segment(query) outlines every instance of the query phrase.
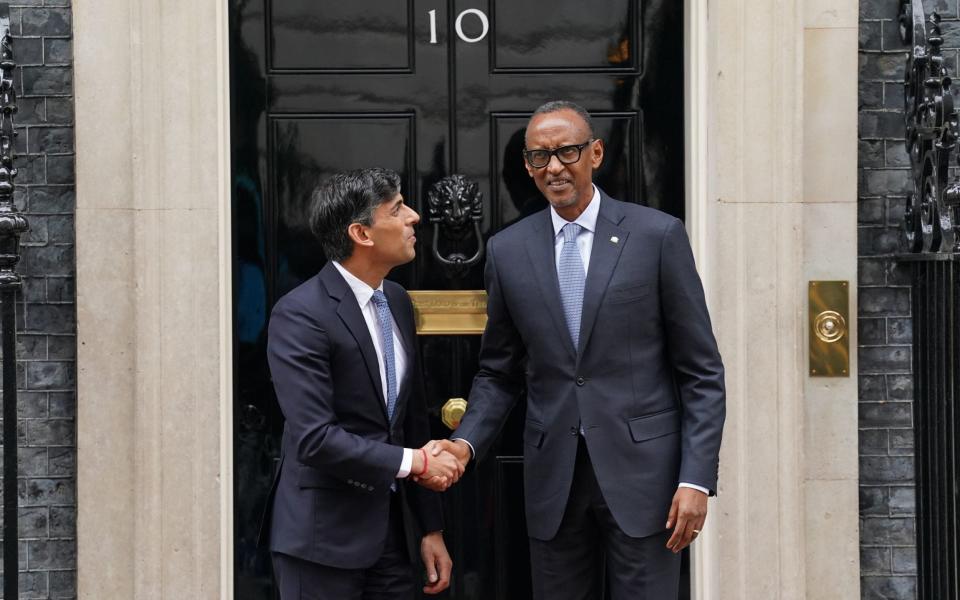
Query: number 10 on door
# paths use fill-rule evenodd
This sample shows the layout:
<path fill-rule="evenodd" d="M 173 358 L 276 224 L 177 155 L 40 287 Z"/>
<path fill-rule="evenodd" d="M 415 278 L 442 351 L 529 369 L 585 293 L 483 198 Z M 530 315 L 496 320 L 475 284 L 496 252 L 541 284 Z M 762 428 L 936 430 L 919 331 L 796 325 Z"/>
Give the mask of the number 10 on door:
<path fill-rule="evenodd" d="M 469 8 L 459 13 L 455 22 L 455 29 L 459 38 L 465 42 L 470 43 L 474 43 L 482 41 L 487 35 L 489 31 L 489 22 L 488 18 L 483 11 L 473 8 Z M 481 27 L 481 33 L 477 36 L 471 37 L 466 35 L 463 30 L 463 22 L 466 17 L 471 15 L 479 20 Z M 428 11 L 430 23 L 430 44 L 437 44 L 437 29 L 436 10 Z"/>

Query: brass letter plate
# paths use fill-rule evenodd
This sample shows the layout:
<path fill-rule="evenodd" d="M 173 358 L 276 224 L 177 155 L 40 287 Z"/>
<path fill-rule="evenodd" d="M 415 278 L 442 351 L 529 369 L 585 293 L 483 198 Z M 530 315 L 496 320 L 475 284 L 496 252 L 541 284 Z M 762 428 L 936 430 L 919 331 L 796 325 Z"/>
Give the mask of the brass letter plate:
<path fill-rule="evenodd" d="M 810 281 L 808 288 L 809 374 L 816 377 L 849 377 L 849 286 L 847 281 Z"/>
<path fill-rule="evenodd" d="M 447 291 L 408 291 L 414 306 L 418 335 L 459 335 L 482 334 L 486 324 L 486 308 L 487 298 L 485 290 Z"/>

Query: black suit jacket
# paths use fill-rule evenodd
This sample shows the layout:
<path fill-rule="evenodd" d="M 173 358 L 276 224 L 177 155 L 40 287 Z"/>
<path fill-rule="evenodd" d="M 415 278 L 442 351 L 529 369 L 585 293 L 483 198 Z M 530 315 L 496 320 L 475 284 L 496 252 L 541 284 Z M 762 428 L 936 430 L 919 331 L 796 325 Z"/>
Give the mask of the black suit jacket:
<path fill-rule="evenodd" d="M 525 498 L 528 533 L 536 539 L 551 539 L 558 529 L 571 486 L 580 424 L 603 496 L 620 528 L 629 535 L 640 538 L 663 530 L 677 485 L 682 481 L 715 490 L 725 406 L 723 369 L 687 236 L 681 221 L 651 208 L 619 202 L 602 193 L 586 283 L 578 348 L 572 346 L 560 298 L 554 253 L 554 233 L 548 208 L 496 234 L 488 243 L 485 277 L 488 296 L 488 321 L 482 341 L 479 372 L 473 383 L 467 412 L 454 436 L 471 441 L 480 457 L 489 449 L 525 382 L 527 392 L 524 437 Z"/>
<path fill-rule="evenodd" d="M 269 323 L 267 355 L 275 391 L 285 419 L 280 466 L 268 502 L 266 528 L 260 538 L 268 537 L 270 550 L 333 567 L 351 569 L 370 567 L 381 555 L 387 534 L 392 486 L 401 463 L 403 446 L 417 448 L 429 441 L 429 428 L 423 396 L 423 379 L 417 350 L 414 314 L 410 298 L 400 285 L 386 280 L 383 285 L 408 361 L 404 379 L 400 382 L 393 420 L 388 421 L 376 353 L 354 293 L 331 262 L 317 274 L 281 298 L 273 309 Z M 413 484 L 398 481 L 409 542 L 442 527 L 439 497 Z"/>

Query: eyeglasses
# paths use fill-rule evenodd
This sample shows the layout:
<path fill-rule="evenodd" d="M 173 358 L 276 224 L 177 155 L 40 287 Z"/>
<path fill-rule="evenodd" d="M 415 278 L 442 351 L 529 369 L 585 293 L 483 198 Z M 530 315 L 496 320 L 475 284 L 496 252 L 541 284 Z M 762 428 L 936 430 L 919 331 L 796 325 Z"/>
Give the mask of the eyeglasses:
<path fill-rule="evenodd" d="M 590 139 L 582 144 L 564 146 L 551 150 L 542 149 L 530 150 L 524 150 L 523 155 L 530 166 L 536 168 L 543 168 L 547 166 L 551 159 L 555 155 L 562 164 L 572 164 L 578 162 L 581 157 L 582 150 L 596 139 Z"/>

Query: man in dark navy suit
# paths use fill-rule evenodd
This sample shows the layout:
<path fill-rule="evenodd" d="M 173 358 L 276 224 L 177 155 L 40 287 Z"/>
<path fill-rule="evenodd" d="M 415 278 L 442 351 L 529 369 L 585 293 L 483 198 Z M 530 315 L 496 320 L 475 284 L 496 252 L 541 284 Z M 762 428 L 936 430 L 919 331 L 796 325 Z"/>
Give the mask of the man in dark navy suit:
<path fill-rule="evenodd" d="M 269 325 L 267 355 L 276 394 L 285 419 L 279 471 L 268 502 L 267 533 L 281 600 L 405 600 L 413 597 L 416 542 L 427 573 L 426 593 L 435 594 L 447 588 L 452 564 L 443 540 L 440 502 L 435 492 L 403 481 L 411 475 L 438 491 L 459 479 L 463 467 L 449 454 L 432 455 L 420 447 L 430 441 L 412 304 L 403 287 L 384 279 L 392 268 L 414 259 L 418 214 L 403 201 L 398 174 L 381 168 L 336 174 L 313 193 L 310 223 L 329 261 L 319 273 L 281 298 L 273 309 Z"/>
<path fill-rule="evenodd" d="M 708 496 L 716 491 L 719 448 L 725 414 L 724 375 L 701 284 L 682 222 L 659 211 L 611 199 L 591 182 L 603 159 L 603 142 L 595 137 L 588 112 L 574 103 L 556 100 L 537 109 L 527 125 L 524 154 L 526 170 L 551 206 L 492 236 L 488 244 L 485 275 L 488 298 L 488 320 L 481 345 L 480 366 L 469 397 L 469 407 L 452 439 L 436 445 L 457 454 L 463 463 L 488 451 L 525 384 L 527 394 L 524 439 L 525 501 L 535 599 L 543 600 L 598 600 L 603 577 L 613 600 L 666 600 L 678 597 L 679 551 L 695 538 L 705 522 Z M 605 555 L 606 573 L 599 572 L 598 554 Z"/>

